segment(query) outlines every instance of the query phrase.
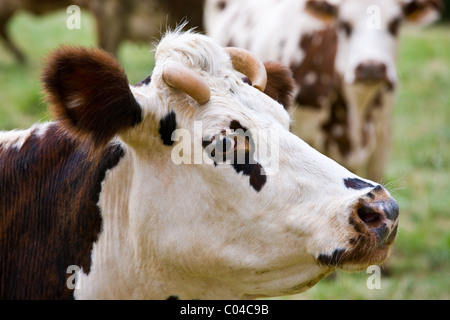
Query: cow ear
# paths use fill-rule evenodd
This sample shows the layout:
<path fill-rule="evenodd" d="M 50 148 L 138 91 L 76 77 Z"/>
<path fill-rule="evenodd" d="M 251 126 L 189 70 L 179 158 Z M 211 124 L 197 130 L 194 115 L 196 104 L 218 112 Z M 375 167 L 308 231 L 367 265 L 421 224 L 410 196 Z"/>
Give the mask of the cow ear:
<path fill-rule="evenodd" d="M 266 62 L 264 63 L 267 73 L 267 84 L 264 92 L 273 99 L 277 101 L 284 106 L 285 109 L 288 109 L 292 103 L 294 87 L 294 81 L 291 70 L 284 66 L 278 63 L 272 62 Z"/>
<path fill-rule="evenodd" d="M 62 47 L 52 53 L 47 60 L 42 76 L 43 85 L 47 100 L 50 105 L 50 110 L 55 120 L 59 122 L 64 130 L 78 138 L 85 138 L 90 139 L 97 145 L 106 144 L 122 130 L 137 125 L 141 120 L 141 109 L 131 92 L 127 77 L 122 67 L 112 56 L 100 49 L 88 49 L 77 47 Z"/>
<path fill-rule="evenodd" d="M 325 22 L 331 22 L 335 20 L 338 16 L 339 8 L 337 3 L 334 3 L 337 1 L 329 0 L 308 0 L 305 5 L 305 9 L 311 14 L 315 17 Z"/>
<path fill-rule="evenodd" d="M 440 0 L 401 0 L 404 15 L 407 22 L 422 26 L 425 26 L 431 24 L 439 19 L 441 15 L 444 10 L 444 3 Z"/>

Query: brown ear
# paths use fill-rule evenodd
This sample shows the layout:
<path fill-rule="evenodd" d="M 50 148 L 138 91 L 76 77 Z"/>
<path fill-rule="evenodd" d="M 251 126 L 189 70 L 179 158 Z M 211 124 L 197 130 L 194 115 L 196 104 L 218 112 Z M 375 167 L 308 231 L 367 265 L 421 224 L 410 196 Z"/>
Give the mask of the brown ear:
<path fill-rule="evenodd" d="M 334 4 L 326 0 L 308 0 L 305 5 L 305 9 L 311 14 L 315 17 L 325 22 L 330 22 L 335 20 L 338 16 L 339 8 L 337 4 Z"/>
<path fill-rule="evenodd" d="M 141 121 L 141 109 L 131 92 L 128 81 L 123 69 L 115 59 L 103 50 L 97 49 L 87 49 L 79 47 L 62 47 L 50 55 L 43 70 L 42 79 L 47 101 L 49 102 L 51 111 L 55 120 L 60 122 L 63 129 L 76 136 L 92 139 L 95 144 L 107 144 L 117 133 L 126 128 L 134 126 Z"/>
<path fill-rule="evenodd" d="M 293 97 L 294 85 L 294 81 L 291 70 L 284 66 L 278 63 L 272 62 L 266 62 L 264 63 L 267 73 L 267 84 L 264 92 L 273 99 L 277 101 L 284 106 L 285 109 L 287 109 L 291 106 Z"/>
<path fill-rule="evenodd" d="M 402 7 L 404 15 L 407 21 L 414 24 L 423 25 L 427 25 L 437 21 L 440 17 L 444 10 L 444 3 L 440 0 L 402 0 Z"/>

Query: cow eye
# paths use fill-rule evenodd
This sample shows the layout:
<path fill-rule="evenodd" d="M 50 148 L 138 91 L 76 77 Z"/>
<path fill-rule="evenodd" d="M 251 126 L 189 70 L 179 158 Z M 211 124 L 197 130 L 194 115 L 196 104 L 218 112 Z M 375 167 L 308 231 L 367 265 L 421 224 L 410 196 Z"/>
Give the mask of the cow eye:
<path fill-rule="evenodd" d="M 350 37 L 353 31 L 353 28 L 349 22 L 344 21 L 340 21 L 339 24 L 339 29 L 344 32 L 347 37 Z"/>
<path fill-rule="evenodd" d="M 210 141 L 203 141 L 203 146 L 210 157 L 217 163 L 226 162 L 228 157 L 234 154 L 229 152 L 234 151 L 236 144 L 236 139 L 233 135 L 229 135 L 224 131 L 220 132 L 222 133 L 216 135 L 212 137 Z"/>
<path fill-rule="evenodd" d="M 220 135 L 218 139 L 216 139 L 216 141 L 215 148 L 217 152 L 225 153 L 231 150 L 234 150 L 235 142 L 234 138 L 231 138 L 225 135 Z"/>
<path fill-rule="evenodd" d="M 389 23 L 388 28 L 389 32 L 394 36 L 397 36 L 401 25 L 401 18 L 396 18 Z"/>

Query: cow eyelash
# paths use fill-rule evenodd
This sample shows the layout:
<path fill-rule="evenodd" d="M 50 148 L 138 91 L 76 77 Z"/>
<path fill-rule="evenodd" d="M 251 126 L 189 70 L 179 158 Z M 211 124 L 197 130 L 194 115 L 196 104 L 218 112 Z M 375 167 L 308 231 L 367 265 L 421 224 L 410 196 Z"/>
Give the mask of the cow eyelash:
<path fill-rule="evenodd" d="M 353 28 L 349 22 L 344 21 L 340 21 L 339 24 L 339 29 L 343 31 L 347 37 L 350 37 L 353 31 Z"/>
<path fill-rule="evenodd" d="M 204 146 L 207 150 L 211 151 L 215 154 L 217 152 L 225 154 L 226 153 L 234 149 L 236 145 L 236 141 L 237 139 L 236 134 L 228 134 L 224 131 L 223 130 L 220 134 L 216 135 L 211 138 L 210 142 L 206 143 L 204 141 Z M 221 143 L 222 145 L 219 144 Z"/>
<path fill-rule="evenodd" d="M 219 139 L 217 140 L 216 138 L 216 150 L 223 153 L 226 153 L 232 150 L 234 150 L 234 148 L 236 144 L 235 137 L 226 135 L 220 135 Z M 221 142 L 222 146 L 220 148 L 220 144 Z M 219 148 L 217 148 L 217 146 L 219 143 Z"/>

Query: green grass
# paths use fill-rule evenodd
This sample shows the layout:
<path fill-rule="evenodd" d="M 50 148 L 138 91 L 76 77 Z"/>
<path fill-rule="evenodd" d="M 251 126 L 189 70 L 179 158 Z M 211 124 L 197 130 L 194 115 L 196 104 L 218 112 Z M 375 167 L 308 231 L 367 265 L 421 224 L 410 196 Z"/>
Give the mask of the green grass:
<path fill-rule="evenodd" d="M 391 159 L 385 180 L 401 208 L 399 233 L 391 257 L 388 262 L 390 273 L 382 276 L 381 290 L 370 290 L 365 286 L 368 275 L 364 272 L 351 274 L 338 272 L 335 277 L 325 279 L 306 293 L 282 298 L 289 299 L 450 299 L 450 26 L 440 25 L 424 30 L 405 30 L 401 39 L 399 57 L 399 72 L 401 80 L 394 115 L 394 133 Z M 94 46 L 96 42 L 93 18 L 88 14 L 83 12 L 81 30 L 67 30 L 66 25 L 66 15 L 63 11 L 40 18 L 21 13 L 15 17 L 10 29 L 13 38 L 29 58 L 28 65 L 19 66 L 0 43 L 0 130 L 28 127 L 36 121 L 49 119 L 43 103 L 39 78 L 45 56 L 61 43 Z M 147 45 L 126 43 L 122 46 L 118 56 L 128 75 L 130 83 L 134 83 L 148 76 L 153 66 L 152 55 L 148 53 L 152 48 L 150 38 Z"/>
<path fill-rule="evenodd" d="M 62 44 L 69 45 L 80 45 L 90 47 L 96 47 L 96 41 L 95 24 L 91 14 L 82 12 L 81 30 L 69 30 L 66 25 L 67 16 L 64 10 L 43 17 L 38 17 L 24 13 L 20 13 L 14 17 L 9 27 L 11 37 L 26 55 L 28 59 L 27 64 L 22 66 L 17 63 L 14 58 L 0 41 L 0 130 L 7 130 L 15 128 L 26 128 L 35 122 L 49 119 L 45 104 L 42 103 L 43 97 L 39 78 L 45 58 L 51 51 L 57 48 Z M 126 42 L 120 48 L 118 56 L 129 78 L 130 83 L 135 83 L 145 78 L 151 73 L 153 66 L 153 55 L 149 52 L 154 48 L 150 45 L 153 39 L 149 39 L 148 44 L 134 44 Z"/>

